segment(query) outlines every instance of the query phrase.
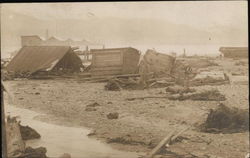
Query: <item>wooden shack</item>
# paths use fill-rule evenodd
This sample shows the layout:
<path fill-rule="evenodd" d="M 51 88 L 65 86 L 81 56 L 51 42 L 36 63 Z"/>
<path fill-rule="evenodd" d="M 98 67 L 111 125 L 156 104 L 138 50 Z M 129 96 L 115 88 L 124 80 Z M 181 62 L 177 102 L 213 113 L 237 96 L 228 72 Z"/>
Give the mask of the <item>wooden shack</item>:
<path fill-rule="evenodd" d="M 119 48 L 99 49 L 91 49 L 92 58 L 91 71 L 91 75 L 93 76 L 106 75 L 114 75 L 129 74 L 133 74 L 138 72 L 138 64 L 140 56 L 140 54 L 138 50 L 134 48 L 128 47 L 124 48 Z"/>
<path fill-rule="evenodd" d="M 218 50 L 222 53 L 224 57 L 229 58 L 248 58 L 248 47 L 222 47 Z"/>

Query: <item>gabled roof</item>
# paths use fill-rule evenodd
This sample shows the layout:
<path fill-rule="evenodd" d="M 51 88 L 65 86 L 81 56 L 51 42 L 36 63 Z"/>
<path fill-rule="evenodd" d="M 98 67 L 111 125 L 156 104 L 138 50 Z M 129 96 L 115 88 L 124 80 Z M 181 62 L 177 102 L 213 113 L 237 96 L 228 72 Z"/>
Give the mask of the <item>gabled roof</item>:
<path fill-rule="evenodd" d="M 39 70 L 44 70 L 53 68 L 63 57 L 66 53 L 70 51 L 72 49 L 68 46 L 25 46 L 20 49 L 20 50 L 17 55 L 13 58 L 7 66 L 7 70 L 9 71 L 20 72 L 27 72 L 33 73 Z"/>

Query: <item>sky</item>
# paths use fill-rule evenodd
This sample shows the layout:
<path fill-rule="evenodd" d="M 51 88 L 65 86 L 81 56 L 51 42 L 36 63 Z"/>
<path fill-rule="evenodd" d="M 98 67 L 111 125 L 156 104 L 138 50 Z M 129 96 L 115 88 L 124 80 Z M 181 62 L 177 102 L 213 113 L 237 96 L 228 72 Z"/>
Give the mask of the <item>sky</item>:
<path fill-rule="evenodd" d="M 183 2 L 185 1 L 174 2 L 168 1 L 170 2 L 114 2 L 70 3 L 31 3 L 7 4 L 3 4 L 3 9 L 5 7 L 17 12 L 28 15 L 43 19 L 81 19 L 95 17 L 101 18 L 104 17 L 109 17 L 116 16 L 114 17 L 133 18 L 151 18 L 156 19 L 167 20 L 177 24 L 186 24 L 195 27 L 203 29 L 207 29 L 214 26 L 218 25 L 222 25 L 245 29 L 247 26 L 247 1 L 191 1 Z"/>
<path fill-rule="evenodd" d="M 247 45 L 248 38 L 247 31 L 248 33 L 247 1 L 169 1 L 165 2 L 103 2 L 59 3 L 23 3 L 1 4 L 1 19 L 5 19 L 7 15 L 9 19 L 6 21 L 2 20 L 0 26 L 7 26 L 2 24 L 3 23 L 9 22 L 10 19 L 14 19 L 14 14 L 3 14 L 8 11 L 15 13 L 24 15 L 46 21 L 64 20 L 67 24 L 67 19 L 72 20 L 87 20 L 87 22 L 97 21 L 108 18 L 133 19 L 143 19 L 156 20 L 164 22 L 165 21 L 175 26 L 183 27 L 182 32 L 188 31 L 187 27 L 194 28 L 194 33 L 197 31 L 210 32 L 217 35 L 218 39 L 223 36 L 220 40 L 223 42 L 227 37 L 232 39 L 238 35 L 236 39 L 238 45 L 245 46 Z M 1 35 L 3 48 L 13 47 L 20 39 L 20 33 L 15 34 L 14 32 L 22 31 L 25 26 L 25 20 L 14 26 L 15 31 L 11 31 L 14 28 L 4 27 L 1 28 L 2 37 Z M 118 38 L 127 39 L 126 33 L 132 30 L 134 32 L 133 28 L 129 30 L 124 30 L 125 33 L 120 35 L 119 31 L 124 31 L 116 28 L 114 28 L 114 34 L 117 34 Z M 67 37 L 70 38 L 81 39 L 82 35 L 80 36 L 74 35 L 74 28 L 69 25 L 67 30 L 73 37 Z M 145 38 L 152 37 L 149 35 L 144 35 L 147 30 L 147 26 L 144 27 L 142 32 L 138 34 Z M 99 28 L 95 27 L 95 29 L 102 30 L 105 32 L 109 30 L 100 24 Z M 91 33 L 86 32 L 86 37 L 94 34 L 98 37 L 98 33 L 92 32 Z M 106 35 L 102 35 L 102 38 L 109 40 Z M 37 27 L 32 25 L 30 30 L 33 30 Z M 187 41 L 193 37 L 186 38 L 182 41 Z M 65 38 L 69 35 L 60 33 Z M 17 42 L 10 45 L 10 41 L 15 41 Z M 111 42 L 118 41 L 115 37 Z M 177 41 L 182 38 L 179 37 L 175 39 Z M 176 36 L 182 36 L 175 32 Z M 169 37 L 174 38 L 172 34 Z M 143 23 L 148 24 L 144 20 Z M 142 26 L 138 25 L 138 29 Z M 164 39 L 165 38 L 159 39 L 157 41 Z M 33 32 L 36 32 L 41 30 L 38 30 Z M 205 46 L 208 43 L 204 43 Z"/>

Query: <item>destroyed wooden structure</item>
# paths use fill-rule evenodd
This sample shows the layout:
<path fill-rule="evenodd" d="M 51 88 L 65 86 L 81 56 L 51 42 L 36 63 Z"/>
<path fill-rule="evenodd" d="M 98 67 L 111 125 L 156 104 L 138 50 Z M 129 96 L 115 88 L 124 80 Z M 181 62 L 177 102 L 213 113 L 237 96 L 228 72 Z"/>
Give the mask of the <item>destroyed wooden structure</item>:
<path fill-rule="evenodd" d="M 120 48 L 100 49 L 91 49 L 92 56 L 91 73 L 92 76 L 109 75 L 116 75 L 129 74 L 133 74 L 137 73 L 138 69 L 138 64 L 140 56 L 140 54 L 138 50 L 130 47 L 125 47 L 127 48 Z"/>
<path fill-rule="evenodd" d="M 152 72 L 156 75 L 159 75 L 170 74 L 172 70 L 175 61 L 175 57 L 166 54 L 160 53 L 154 50 L 148 49 L 139 64 L 140 66 L 144 61 L 148 66 L 148 71 L 149 73 Z M 139 69 L 143 67 L 141 65 Z"/>
<path fill-rule="evenodd" d="M 229 58 L 248 58 L 248 47 L 222 47 L 218 50 L 222 53 L 224 57 Z"/>
<path fill-rule="evenodd" d="M 39 74 L 41 73 L 50 74 L 62 72 L 79 72 L 82 65 L 81 59 L 72 51 L 71 47 L 67 46 L 25 46 L 21 48 L 17 54 L 10 62 L 6 67 L 7 71 L 12 72 L 16 74 L 24 73 L 33 74 Z"/>

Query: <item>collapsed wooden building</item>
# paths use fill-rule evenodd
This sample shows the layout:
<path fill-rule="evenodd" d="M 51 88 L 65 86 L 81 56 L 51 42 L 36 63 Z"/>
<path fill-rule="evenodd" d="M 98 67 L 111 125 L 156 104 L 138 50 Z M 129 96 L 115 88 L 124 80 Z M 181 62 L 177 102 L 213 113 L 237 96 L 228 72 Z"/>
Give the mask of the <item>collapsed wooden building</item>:
<path fill-rule="evenodd" d="M 21 48 L 17 54 L 10 62 L 6 67 L 7 71 L 15 73 L 22 73 L 35 74 L 40 73 L 51 74 L 61 72 L 79 72 L 82 65 L 81 59 L 75 54 L 70 46 L 25 46 Z"/>
<path fill-rule="evenodd" d="M 138 50 L 134 48 L 128 47 L 124 48 L 120 48 L 100 49 L 91 49 L 92 58 L 91 71 L 91 76 L 108 75 L 112 75 L 131 74 L 138 73 L 138 61 L 139 63 L 140 54 Z"/>
<path fill-rule="evenodd" d="M 144 66 L 141 65 L 146 64 L 147 64 L 148 70 L 149 73 L 153 73 L 158 76 L 161 75 L 170 74 L 173 68 L 175 61 L 175 57 L 172 56 L 167 54 L 160 53 L 154 50 L 148 49 L 142 58 L 139 65 L 140 69 Z"/>

